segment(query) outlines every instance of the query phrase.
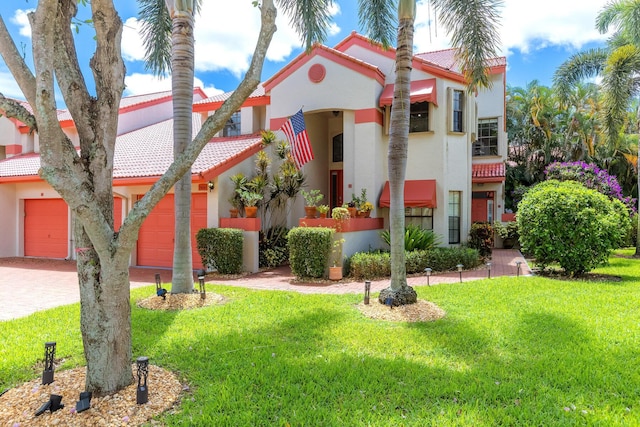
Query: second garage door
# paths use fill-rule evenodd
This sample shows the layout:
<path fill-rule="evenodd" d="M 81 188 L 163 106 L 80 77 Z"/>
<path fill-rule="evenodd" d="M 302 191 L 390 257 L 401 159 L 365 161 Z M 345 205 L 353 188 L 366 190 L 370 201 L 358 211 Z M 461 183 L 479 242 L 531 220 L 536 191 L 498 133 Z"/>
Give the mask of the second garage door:
<path fill-rule="evenodd" d="M 174 226 L 174 198 L 171 194 L 166 196 L 158 203 L 144 222 L 140 230 L 137 245 L 137 265 L 142 266 L 173 267 Z M 191 217 L 192 245 L 192 253 L 194 268 L 202 268 L 202 263 L 197 248 L 195 236 L 199 229 L 207 227 L 207 193 L 197 193 L 192 195 Z"/>
<path fill-rule="evenodd" d="M 56 258 L 66 258 L 69 254 L 68 215 L 68 208 L 66 203 L 61 199 L 28 199 L 24 201 L 24 256 Z"/>

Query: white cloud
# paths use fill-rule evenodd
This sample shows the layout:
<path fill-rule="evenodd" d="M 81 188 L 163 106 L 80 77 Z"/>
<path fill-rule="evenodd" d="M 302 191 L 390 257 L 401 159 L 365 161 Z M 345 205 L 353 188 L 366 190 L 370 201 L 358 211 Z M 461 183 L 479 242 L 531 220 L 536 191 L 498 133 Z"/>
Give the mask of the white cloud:
<path fill-rule="evenodd" d="M 195 37 L 195 63 L 196 71 L 206 72 L 227 70 L 238 78 L 248 69 L 258 36 L 260 25 L 260 11 L 248 1 L 222 2 L 203 2 L 201 12 L 196 18 L 194 37 Z M 287 60 L 293 51 L 301 46 L 301 42 L 285 14 L 280 10 L 276 22 L 277 30 L 271 42 L 267 55 L 267 60 L 278 62 Z M 142 61 L 144 57 L 144 48 L 139 32 L 140 25 L 135 17 L 126 19 L 123 35 L 123 56 L 130 61 Z M 329 35 L 339 34 L 340 28 L 333 23 L 328 30 Z M 330 11 L 331 15 L 340 14 L 340 7 L 335 3 Z"/>
<path fill-rule="evenodd" d="M 143 61 L 145 53 L 142 37 L 140 35 L 141 25 L 137 18 L 133 17 L 127 19 L 124 23 L 122 35 L 122 52 L 123 58 L 127 61 Z"/>
<path fill-rule="evenodd" d="M 151 74 L 134 73 L 125 77 L 125 83 L 126 87 L 124 95 L 129 96 L 141 94 L 145 94 L 164 91 L 171 90 L 171 78 L 159 78 Z M 203 81 L 197 78 L 194 78 L 194 87 L 201 87 L 208 97 L 223 93 L 223 91 L 212 86 L 205 87 Z"/>
<path fill-rule="evenodd" d="M 28 13 L 33 12 L 34 9 L 23 10 L 19 9 L 15 12 L 15 15 L 11 18 L 11 22 L 19 27 L 19 35 L 26 37 L 31 38 L 31 27 L 28 18 Z"/>
<path fill-rule="evenodd" d="M 11 98 L 24 100 L 25 98 L 17 83 L 10 72 L 2 70 L 0 70 L 0 92 L 5 96 Z"/>
<path fill-rule="evenodd" d="M 507 55 L 513 50 L 517 49 L 525 53 L 551 46 L 564 46 L 572 50 L 578 50 L 588 43 L 605 41 L 606 35 L 599 34 L 595 27 L 595 19 L 597 15 L 604 6 L 603 0 L 538 0 L 535 4 L 521 0 L 505 0 L 501 15 L 500 37 L 502 48 L 502 54 Z M 415 40 L 416 44 L 416 52 L 422 52 L 450 47 L 449 39 L 441 25 L 437 21 L 437 16 L 427 7 L 427 2 L 423 0 L 418 3 Z M 436 23 L 428 26 L 429 18 L 433 21 L 435 16 Z"/>

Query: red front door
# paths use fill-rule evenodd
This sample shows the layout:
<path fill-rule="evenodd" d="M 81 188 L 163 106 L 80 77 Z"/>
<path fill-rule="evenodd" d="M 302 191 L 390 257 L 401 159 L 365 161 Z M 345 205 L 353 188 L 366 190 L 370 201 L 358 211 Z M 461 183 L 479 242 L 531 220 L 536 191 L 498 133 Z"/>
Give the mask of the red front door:
<path fill-rule="evenodd" d="M 330 208 L 339 207 L 343 205 L 343 170 L 330 170 L 330 193 L 329 197 L 330 203 Z"/>

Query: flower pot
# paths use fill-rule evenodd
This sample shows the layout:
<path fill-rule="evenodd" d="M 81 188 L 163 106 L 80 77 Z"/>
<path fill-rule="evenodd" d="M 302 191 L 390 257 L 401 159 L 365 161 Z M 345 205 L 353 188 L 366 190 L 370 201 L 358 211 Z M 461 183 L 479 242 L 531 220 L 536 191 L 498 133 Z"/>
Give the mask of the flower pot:
<path fill-rule="evenodd" d="M 369 218 L 371 213 L 371 211 L 364 211 L 364 218 Z"/>
<path fill-rule="evenodd" d="M 246 207 L 245 208 L 245 213 L 247 218 L 256 218 L 257 216 L 257 206 L 248 206 Z"/>
<path fill-rule="evenodd" d="M 349 214 L 351 218 L 355 218 L 357 215 L 357 210 L 354 206 L 354 208 L 348 207 L 350 208 L 347 208 L 349 212 Z"/>
<path fill-rule="evenodd" d="M 330 267 L 329 270 L 329 279 L 337 281 L 342 279 L 342 269 L 341 265 L 336 267 Z"/>
<path fill-rule="evenodd" d="M 233 218 L 238 218 L 238 216 L 239 210 L 236 208 L 232 208 L 228 211 L 230 212 L 230 217 Z"/>
<path fill-rule="evenodd" d="M 322 219 L 326 218 L 327 214 L 326 212 L 324 213 L 319 213 L 319 218 L 324 218 Z"/>
<path fill-rule="evenodd" d="M 306 218 L 311 219 L 316 218 L 317 208 L 316 206 L 304 206 Z"/>

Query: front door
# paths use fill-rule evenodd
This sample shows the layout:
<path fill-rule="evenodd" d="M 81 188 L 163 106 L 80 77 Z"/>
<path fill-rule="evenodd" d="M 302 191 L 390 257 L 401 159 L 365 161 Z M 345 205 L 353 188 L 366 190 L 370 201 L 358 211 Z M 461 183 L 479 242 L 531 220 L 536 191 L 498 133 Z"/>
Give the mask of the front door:
<path fill-rule="evenodd" d="M 343 170 L 330 170 L 330 208 L 339 207 L 343 205 Z"/>

